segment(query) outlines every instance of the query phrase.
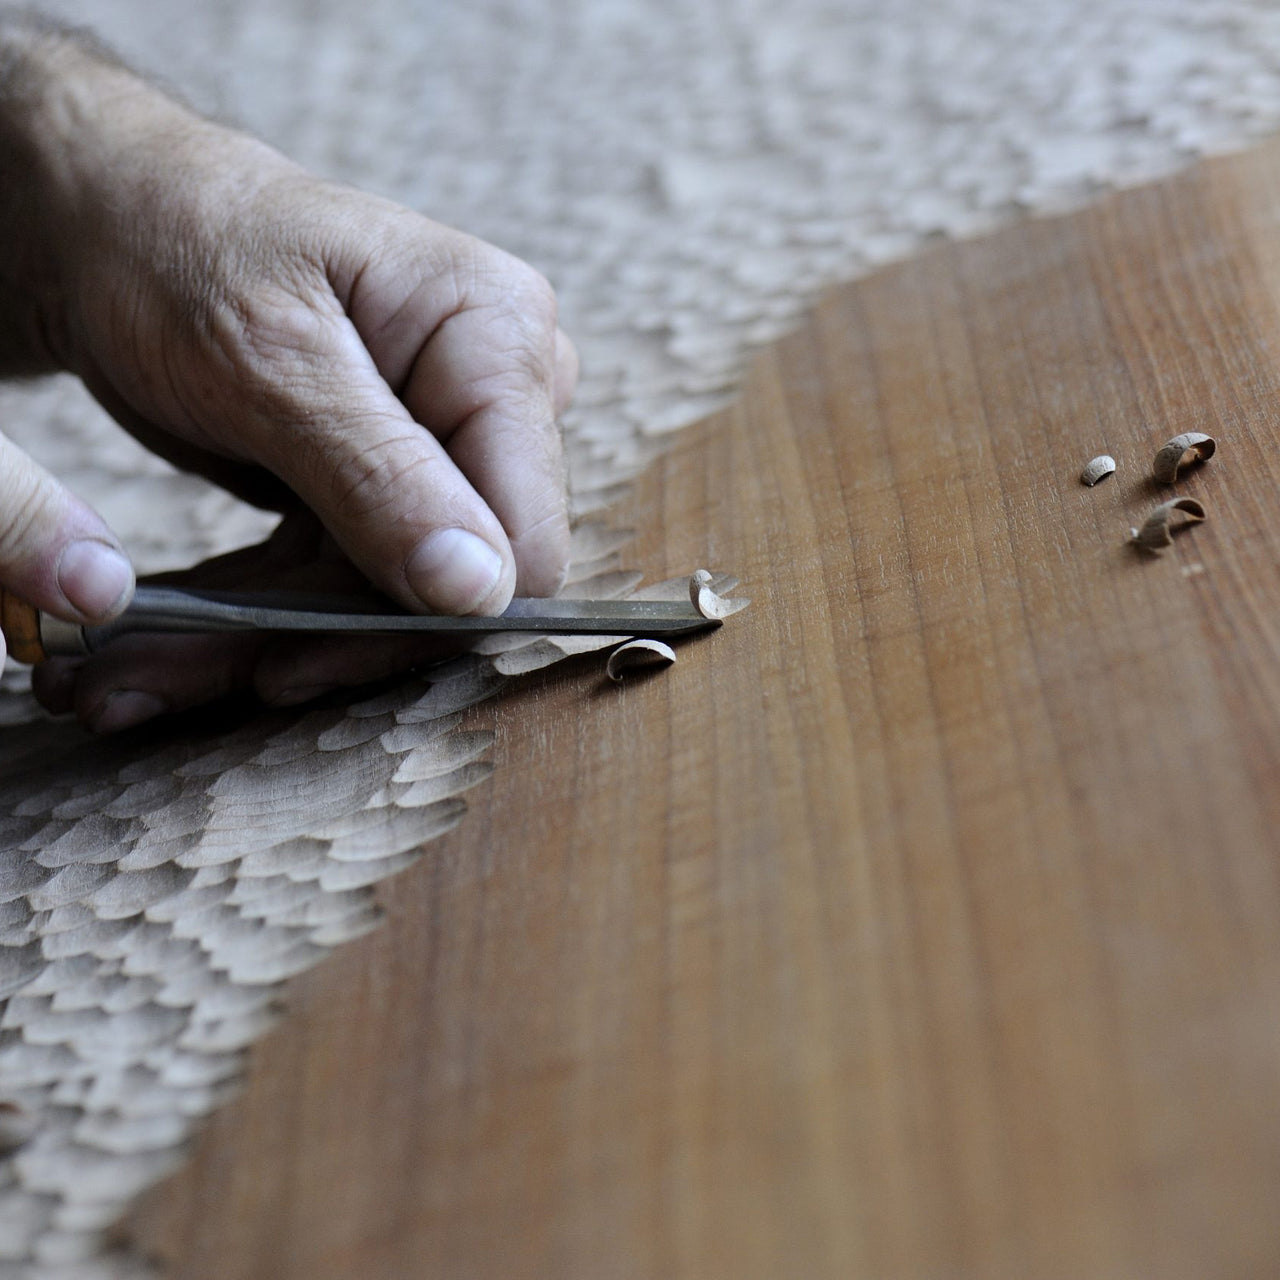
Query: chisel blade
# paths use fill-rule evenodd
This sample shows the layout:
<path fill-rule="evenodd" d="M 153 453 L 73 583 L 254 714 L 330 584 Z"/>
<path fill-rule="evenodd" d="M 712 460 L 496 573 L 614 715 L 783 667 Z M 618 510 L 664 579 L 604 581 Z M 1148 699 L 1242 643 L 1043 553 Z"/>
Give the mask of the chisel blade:
<path fill-rule="evenodd" d="M 719 619 L 703 617 L 690 601 L 611 600 L 516 598 L 501 616 L 451 616 L 380 612 L 366 602 L 311 596 L 211 592 L 159 586 L 139 586 L 129 607 L 113 622 L 99 627 L 80 627 L 41 615 L 41 636 L 47 653 L 93 653 L 121 635 L 139 633 L 283 632 L 316 635 L 409 635 L 462 637 L 514 631 L 545 634 L 610 635 L 665 638 L 720 626 Z"/>

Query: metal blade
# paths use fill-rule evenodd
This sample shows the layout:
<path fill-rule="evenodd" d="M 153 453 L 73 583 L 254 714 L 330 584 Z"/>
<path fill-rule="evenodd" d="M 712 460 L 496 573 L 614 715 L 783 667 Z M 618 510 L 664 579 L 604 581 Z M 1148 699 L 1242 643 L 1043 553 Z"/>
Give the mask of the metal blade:
<path fill-rule="evenodd" d="M 690 633 L 719 625 L 719 620 L 705 618 L 688 602 L 516 598 L 501 617 L 416 615 L 373 612 L 368 602 L 310 596 L 255 595 L 191 591 L 169 587 L 139 586 L 130 605 L 118 619 L 104 626 L 83 629 L 85 644 L 93 652 L 120 635 L 139 632 L 198 633 L 253 630 L 318 634 L 408 634 L 460 636 L 516 631 L 550 634 L 584 634 L 664 637 Z M 280 607 L 285 599 L 292 607 Z"/>

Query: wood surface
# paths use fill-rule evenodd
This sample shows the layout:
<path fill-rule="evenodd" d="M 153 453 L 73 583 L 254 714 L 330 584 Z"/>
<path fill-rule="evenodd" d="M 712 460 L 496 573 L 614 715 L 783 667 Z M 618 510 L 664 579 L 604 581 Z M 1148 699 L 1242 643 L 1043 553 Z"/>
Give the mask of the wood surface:
<path fill-rule="evenodd" d="M 739 573 L 755 604 L 714 635 L 682 646 L 675 667 L 614 688 L 598 659 L 567 664 L 471 714 L 499 734 L 496 777 L 472 794 L 469 820 L 383 893 L 390 922 L 296 982 L 287 1022 L 256 1050 L 249 1090 L 212 1124 L 188 1170 L 152 1196 L 129 1224 L 132 1238 L 168 1259 L 174 1280 L 503 1280 L 765 1280 L 1272 1277 L 1280 1270 L 1280 153 L 1274 147 L 983 241 L 940 249 L 834 293 L 796 334 L 757 359 L 739 405 L 682 437 L 618 515 L 640 531 L 632 560 L 658 579 L 705 563 Z M 1129 528 L 1169 493 L 1147 479 L 1158 445 L 1187 429 L 1211 432 L 1218 454 L 1175 487 L 1205 503 L 1209 518 L 1156 557 L 1125 545 Z M 1120 470 L 1093 490 L 1078 483 L 1084 462 L 1107 451 Z"/>

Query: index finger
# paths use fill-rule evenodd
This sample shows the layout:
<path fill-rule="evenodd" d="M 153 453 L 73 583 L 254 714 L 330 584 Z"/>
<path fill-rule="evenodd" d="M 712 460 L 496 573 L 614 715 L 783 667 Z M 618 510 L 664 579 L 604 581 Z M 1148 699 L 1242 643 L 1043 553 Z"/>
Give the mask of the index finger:
<path fill-rule="evenodd" d="M 448 454 L 500 520 L 510 542 L 517 566 L 517 592 L 528 595 L 552 594 L 563 584 L 569 549 L 568 497 L 563 446 L 554 407 L 554 332 L 545 340 L 548 349 L 538 351 L 512 314 L 496 307 L 467 309 L 451 317 L 437 329 L 416 362 L 402 397 L 411 414 L 443 442 Z"/>
<path fill-rule="evenodd" d="M 358 272 L 341 259 L 334 264 L 334 287 L 377 367 L 414 419 L 430 431 L 501 523 L 514 553 L 519 593 L 550 594 L 561 586 L 567 566 L 569 539 L 567 479 L 557 413 L 571 394 L 577 371 L 576 353 L 557 327 L 555 295 L 546 280 L 526 264 L 492 247 L 416 217 L 412 224 L 396 223 L 401 238 Z"/>

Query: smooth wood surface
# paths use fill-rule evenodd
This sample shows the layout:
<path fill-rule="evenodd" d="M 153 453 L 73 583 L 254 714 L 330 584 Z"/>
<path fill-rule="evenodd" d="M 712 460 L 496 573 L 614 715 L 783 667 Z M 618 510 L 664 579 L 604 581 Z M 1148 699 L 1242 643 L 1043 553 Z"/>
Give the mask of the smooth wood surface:
<path fill-rule="evenodd" d="M 499 731 L 498 772 L 459 831 L 385 893 L 390 924 L 295 984 L 292 1016 L 258 1051 L 249 1092 L 213 1124 L 190 1169 L 143 1206 L 132 1229 L 181 1279 L 760 1280 L 1274 1277 L 1280 1266 L 1280 160 L 1274 148 L 965 247 L 947 247 L 834 294 L 798 333 L 757 360 L 740 406 L 684 436 L 620 515 L 642 531 L 633 559 L 657 578 L 705 563 L 741 573 L 756 603 L 661 674 L 615 689 L 597 662 L 572 663 L 473 715 Z M 1177 486 L 1205 503 L 1210 518 L 1157 558 L 1126 546 L 1128 528 L 1165 495 L 1146 479 L 1157 446 L 1186 429 L 1214 433 L 1219 454 Z M 1115 455 L 1120 471 L 1091 491 L 1076 477 L 1097 452 Z"/>

